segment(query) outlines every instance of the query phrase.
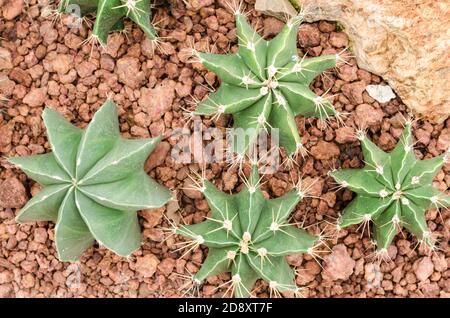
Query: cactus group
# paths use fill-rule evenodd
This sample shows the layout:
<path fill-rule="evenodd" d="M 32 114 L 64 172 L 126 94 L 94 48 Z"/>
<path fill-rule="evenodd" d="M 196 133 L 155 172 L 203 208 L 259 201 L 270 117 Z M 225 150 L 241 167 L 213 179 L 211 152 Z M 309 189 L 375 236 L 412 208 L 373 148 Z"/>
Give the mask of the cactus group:
<path fill-rule="evenodd" d="M 85 250 L 94 244 L 94 239 L 100 244 L 122 256 L 127 256 L 140 247 L 141 234 L 136 211 L 141 209 L 159 207 L 166 203 L 171 197 L 171 193 L 149 177 L 143 169 L 143 164 L 158 142 L 160 138 L 135 140 L 121 139 L 120 134 L 116 106 L 113 102 L 108 100 L 96 113 L 86 130 L 82 130 L 69 123 L 57 112 L 48 108 L 44 110 L 43 116 L 49 142 L 52 147 L 53 153 L 23 157 L 13 157 L 8 160 L 20 168 L 30 177 L 42 185 L 43 189 L 26 204 L 16 219 L 20 223 L 34 221 L 56 221 L 55 238 L 59 259 L 63 261 L 76 261 Z"/>
<path fill-rule="evenodd" d="M 343 228 L 353 224 L 372 221 L 374 236 L 379 253 L 386 253 L 388 247 L 399 230 L 403 227 L 418 237 L 419 241 L 424 243 L 433 248 L 435 243 L 427 226 L 425 215 L 426 210 L 430 208 L 450 207 L 450 197 L 432 186 L 433 179 L 445 162 L 449 162 L 449 152 L 429 160 L 417 160 L 415 156 L 411 128 L 412 123 L 408 121 L 396 147 L 392 152 L 386 153 L 380 149 L 363 133 L 359 133 L 358 137 L 361 143 L 366 166 L 362 169 L 345 169 L 334 171 L 330 173 L 340 185 L 357 193 L 356 197 L 344 210 L 340 220 L 339 227 Z"/>
<path fill-rule="evenodd" d="M 238 42 L 238 50 L 236 54 L 211 54 L 194 51 L 195 60 L 201 63 L 209 70 L 215 73 L 221 80 L 221 86 L 209 98 L 198 105 L 195 113 L 202 115 L 232 114 L 235 128 L 242 128 L 246 133 L 246 139 L 233 143 L 233 149 L 241 158 L 255 140 L 262 129 L 275 128 L 279 129 L 280 145 L 284 147 L 289 155 L 304 151 L 295 120 L 295 116 L 299 115 L 326 119 L 331 115 L 337 115 L 336 111 L 327 99 L 321 96 L 316 96 L 309 86 L 313 79 L 322 72 L 337 65 L 338 55 L 328 55 L 307 59 L 299 57 L 297 53 L 297 32 L 302 19 L 299 15 L 288 21 L 280 33 L 270 41 L 264 40 L 248 23 L 240 10 L 236 10 L 235 14 Z"/>
<path fill-rule="evenodd" d="M 151 0 L 61 0 L 58 9 L 59 12 L 76 12 L 83 16 L 88 14 L 95 13 L 96 19 L 92 33 L 93 37 L 99 40 L 100 44 L 106 44 L 110 32 L 117 30 L 123 29 L 123 19 L 128 18 L 135 22 L 151 40 L 155 40 L 157 36 L 154 28 L 151 22 Z"/>
<path fill-rule="evenodd" d="M 202 266 L 193 278 L 195 283 L 200 284 L 209 276 L 225 272 L 231 272 L 231 280 L 222 286 L 227 286 L 227 292 L 239 297 L 247 297 L 251 295 L 252 288 L 257 279 L 261 278 L 268 282 L 271 292 L 276 293 L 287 291 L 297 293 L 299 289 L 294 282 L 295 272 L 287 263 L 285 256 L 305 252 L 311 253 L 319 237 L 312 235 L 288 222 L 291 213 L 297 204 L 306 194 L 302 187 L 297 187 L 282 197 L 270 200 L 265 199 L 261 190 L 257 167 L 253 166 L 250 176 L 245 183 L 245 187 L 236 195 L 228 195 L 218 190 L 207 180 L 202 181 L 200 189 L 206 198 L 212 213 L 207 220 L 197 224 L 185 225 L 175 228 L 174 232 L 193 240 L 185 245 L 191 250 L 201 244 L 206 245 L 209 249 L 207 257 Z"/>

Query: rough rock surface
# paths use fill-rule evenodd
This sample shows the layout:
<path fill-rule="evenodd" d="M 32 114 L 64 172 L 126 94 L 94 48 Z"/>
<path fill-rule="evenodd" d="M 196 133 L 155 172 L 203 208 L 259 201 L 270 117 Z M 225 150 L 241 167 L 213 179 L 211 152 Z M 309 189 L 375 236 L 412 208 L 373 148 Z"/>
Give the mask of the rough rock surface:
<path fill-rule="evenodd" d="M 401 98 L 404 103 L 416 113 L 423 117 L 436 122 L 443 122 L 450 114 L 450 101 L 449 90 L 444 89 L 450 80 L 450 44 L 448 40 L 448 31 L 450 27 L 450 3 L 445 0 L 407 0 L 401 1 L 387 0 L 297 0 L 304 10 L 306 15 L 306 21 L 311 22 L 322 20 L 337 21 L 342 24 L 350 39 L 352 52 L 356 57 L 359 67 L 383 77 Z M 257 8 L 270 14 L 273 0 L 256 0 Z M 288 14 L 292 11 L 284 11 Z"/>
<path fill-rule="evenodd" d="M 3 15 L 4 19 L 8 20 L 12 20 L 15 18 L 20 15 L 24 6 L 24 0 L 3 0 L 4 4 L 0 7 L 2 7 Z"/>
<path fill-rule="evenodd" d="M 296 11 L 292 5 L 288 0 L 279 0 L 275 1 L 269 0 L 271 1 L 257 1 L 255 4 L 255 9 L 259 11 L 265 10 L 263 11 L 267 12 L 267 14 L 275 16 L 280 18 L 284 18 L 288 16 L 296 15 Z"/>
<path fill-rule="evenodd" d="M 333 247 L 332 253 L 324 257 L 324 264 L 325 262 L 324 270 L 322 273 L 322 278 L 331 280 L 348 279 L 353 272 L 356 262 L 352 259 L 348 253 L 345 245 L 340 244 Z"/>
<path fill-rule="evenodd" d="M 28 198 L 25 187 L 23 185 L 18 179 L 13 177 L 0 182 L 0 208 L 19 208 L 23 206 L 27 202 Z"/>

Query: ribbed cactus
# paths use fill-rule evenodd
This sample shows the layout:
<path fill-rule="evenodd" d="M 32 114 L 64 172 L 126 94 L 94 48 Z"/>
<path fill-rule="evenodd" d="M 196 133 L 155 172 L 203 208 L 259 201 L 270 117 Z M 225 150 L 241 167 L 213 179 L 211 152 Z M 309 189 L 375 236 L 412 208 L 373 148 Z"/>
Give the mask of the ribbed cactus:
<path fill-rule="evenodd" d="M 59 12 L 64 12 L 71 11 L 74 6 L 78 6 L 82 17 L 91 13 L 96 13 L 96 19 L 92 33 L 95 38 L 99 40 L 101 44 L 107 44 L 108 34 L 113 31 L 123 29 L 123 18 L 129 18 L 137 24 L 151 40 L 155 40 L 157 36 L 154 28 L 151 23 L 151 0 L 61 0 L 58 8 Z"/>
<path fill-rule="evenodd" d="M 159 138 L 134 140 L 122 139 L 120 135 L 116 106 L 112 101 L 107 101 L 96 113 L 85 131 L 70 124 L 58 113 L 48 108 L 44 110 L 43 116 L 49 142 L 53 149 L 53 153 L 23 157 L 10 158 L 9 161 L 19 167 L 30 177 L 43 186 L 42 190 L 28 202 L 16 218 L 18 222 L 45 221 L 56 221 L 55 238 L 59 259 L 63 261 L 76 261 L 85 250 L 91 246 L 95 240 L 109 249 L 122 256 L 127 256 L 140 247 L 141 235 L 136 211 L 142 209 L 160 207 L 171 198 L 170 192 L 150 178 L 143 169 L 143 164 L 160 139 Z"/>
<path fill-rule="evenodd" d="M 433 248 L 435 243 L 427 226 L 425 218 L 425 211 L 430 208 L 450 207 L 450 197 L 431 186 L 433 179 L 445 162 L 449 162 L 450 152 L 429 160 L 416 160 L 411 132 L 412 123 L 408 121 L 396 147 L 391 153 L 384 153 L 361 132 L 357 134 L 361 143 L 366 166 L 362 169 L 345 169 L 334 171 L 330 173 L 340 185 L 357 193 L 354 199 L 344 210 L 339 224 L 341 228 L 364 222 L 373 222 L 373 230 L 377 246 L 378 253 L 386 253 L 388 247 L 399 230 L 403 227 L 418 237 L 419 241 L 424 243 Z"/>
<path fill-rule="evenodd" d="M 231 280 L 223 285 L 227 289 L 227 293 L 240 297 L 248 297 L 256 280 L 261 278 L 268 282 L 271 293 L 290 291 L 297 293 L 299 289 L 294 282 L 295 272 L 287 263 L 285 256 L 305 252 L 312 253 L 316 242 L 320 241 L 319 237 L 311 235 L 305 231 L 288 222 L 289 217 L 298 202 L 308 194 L 299 185 L 282 197 L 270 200 L 265 199 L 260 189 L 260 181 L 257 167 L 253 166 L 250 178 L 245 182 L 246 186 L 236 195 L 228 195 L 218 190 L 208 180 L 202 180 L 199 184 L 199 189 L 205 196 L 212 212 L 211 216 L 205 221 L 198 224 L 180 226 L 172 229 L 173 233 L 180 234 L 191 239 L 185 246 L 190 251 L 202 244 L 209 247 L 208 255 L 199 271 L 193 278 L 195 284 L 200 284 L 209 276 L 218 274 L 222 272 L 232 272 Z"/>
<path fill-rule="evenodd" d="M 297 53 L 297 37 L 298 29 L 302 19 L 298 16 L 289 20 L 281 32 L 271 41 L 264 40 L 248 23 L 240 10 L 236 10 L 235 15 L 239 45 L 237 53 L 224 55 L 203 53 L 193 50 L 194 61 L 202 63 L 207 69 L 215 73 L 221 80 L 221 86 L 209 98 L 198 105 L 195 113 L 202 115 L 232 114 L 234 119 L 234 128 L 242 128 L 247 134 L 245 140 L 233 142 L 233 150 L 242 159 L 250 144 L 254 142 L 262 129 L 275 128 L 279 129 L 280 145 L 284 147 L 290 155 L 304 151 L 298 131 L 295 119 L 297 115 L 326 119 L 331 115 L 338 114 L 327 99 L 317 95 L 308 87 L 315 77 L 327 69 L 334 67 L 339 59 L 339 55 L 328 55 L 307 59 L 299 57 Z"/>

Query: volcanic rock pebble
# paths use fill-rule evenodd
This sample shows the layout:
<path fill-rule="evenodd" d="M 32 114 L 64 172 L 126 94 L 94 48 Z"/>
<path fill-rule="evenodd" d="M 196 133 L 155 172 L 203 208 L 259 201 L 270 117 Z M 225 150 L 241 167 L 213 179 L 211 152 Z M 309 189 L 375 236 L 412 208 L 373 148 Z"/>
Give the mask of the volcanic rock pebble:
<path fill-rule="evenodd" d="M 7 179 L 0 182 L 0 208 L 19 208 L 23 206 L 28 200 L 28 196 L 25 188 L 21 181 L 14 177 L 12 177 Z"/>

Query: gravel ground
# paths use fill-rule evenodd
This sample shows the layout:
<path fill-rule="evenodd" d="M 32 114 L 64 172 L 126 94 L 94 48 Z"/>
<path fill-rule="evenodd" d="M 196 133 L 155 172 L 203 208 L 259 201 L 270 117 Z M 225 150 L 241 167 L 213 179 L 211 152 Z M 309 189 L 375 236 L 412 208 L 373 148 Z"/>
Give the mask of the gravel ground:
<path fill-rule="evenodd" d="M 169 150 L 178 140 L 170 137 L 172 130 L 188 125 L 182 108 L 191 108 L 192 99 L 203 99 L 209 92 L 206 86 L 218 87 L 218 78 L 199 64 L 187 63 L 186 49 L 191 42 L 201 51 L 224 53 L 236 50 L 235 20 L 223 0 L 194 0 L 182 1 L 170 0 L 154 8 L 160 35 L 165 38 L 162 49 L 153 54 L 152 46 L 139 29 L 130 23 L 128 33 L 111 35 L 107 50 L 92 49 L 87 45 L 79 45 L 88 35 L 88 28 L 71 29 L 40 16 L 44 8 L 34 0 L 25 5 L 20 1 L 0 0 L 4 19 L 0 19 L 0 93 L 9 98 L 0 108 L 0 208 L 0 253 L 0 297 L 174 297 L 183 295 L 187 280 L 182 277 L 199 270 L 208 248 L 201 248 L 182 257 L 174 245 L 181 237 L 165 239 L 161 227 L 168 226 L 162 212 L 175 223 L 201 222 L 210 210 L 201 193 L 185 189 L 190 183 L 188 176 L 189 170 L 199 171 L 199 165 L 174 163 Z M 31 196 L 39 191 L 39 186 L 5 161 L 6 156 L 38 154 L 50 151 L 41 117 L 44 105 L 56 109 L 79 127 L 85 127 L 107 96 L 111 96 L 119 107 L 121 130 L 124 137 L 143 138 L 163 133 L 166 137 L 146 163 L 145 168 L 149 175 L 176 192 L 178 203 L 174 201 L 160 209 L 140 212 L 143 235 L 142 248 L 126 260 L 101 247 L 95 246 L 87 251 L 78 263 L 62 263 L 57 260 L 54 242 L 54 224 L 43 222 L 18 225 L 13 218 Z M 357 67 L 351 58 L 349 63 L 316 79 L 312 85 L 317 95 L 330 90 L 331 100 L 336 109 L 350 114 L 345 121 L 347 127 L 340 127 L 334 122 L 328 127 L 316 119 L 296 118 L 305 145 L 311 153 L 305 160 L 299 159 L 297 169 L 282 168 L 275 174 L 265 176 L 263 189 L 270 197 L 279 197 L 290 190 L 293 179 L 300 173 L 309 182 L 315 181 L 313 194 L 319 198 L 305 200 L 297 205 L 292 222 L 303 222 L 311 232 L 317 233 L 335 219 L 353 197 L 348 190 L 335 192 L 333 181 L 326 175 L 329 168 L 342 166 L 357 168 L 363 166 L 360 144 L 353 136 L 355 126 L 365 124 L 373 140 L 384 150 L 392 150 L 401 134 L 403 117 L 407 115 L 407 109 L 398 98 L 380 105 L 365 92 L 366 85 L 383 83 L 380 78 Z M 310 255 L 289 256 L 289 263 L 298 269 L 297 283 L 302 286 L 306 297 L 450 297 L 450 258 L 449 247 L 450 211 L 428 210 L 427 215 L 428 226 L 439 239 L 439 251 L 429 255 L 407 232 L 398 234 L 389 250 L 390 261 L 374 262 L 371 257 L 374 251 L 368 232 L 354 226 L 340 231 L 337 237 L 329 242 L 330 249 L 318 263 Z M 339 52 L 348 46 L 348 38 L 333 23 L 324 22 L 303 24 L 298 35 L 298 45 L 301 55 L 315 56 Z M 419 120 L 415 125 L 416 155 L 420 158 L 430 158 L 444 152 L 450 145 L 450 118 L 444 124 L 436 125 Z M 222 163 L 206 165 L 206 177 L 225 191 L 237 192 L 242 186 L 237 171 Z M 265 37 L 270 38 L 278 33 L 284 23 L 252 11 L 249 18 Z M 201 297 L 221 297 L 225 291 L 216 287 L 229 278 L 229 274 L 222 274 L 208 279 L 198 292 Z M 444 191 L 450 186 L 450 167 L 448 163 L 435 179 L 435 186 Z M 215 121 L 202 117 L 204 127 L 230 128 L 232 118 L 222 117 Z M 259 297 L 269 297 L 266 282 L 257 282 L 254 293 Z M 248 8 L 252 9 L 254 0 L 247 0 Z"/>

